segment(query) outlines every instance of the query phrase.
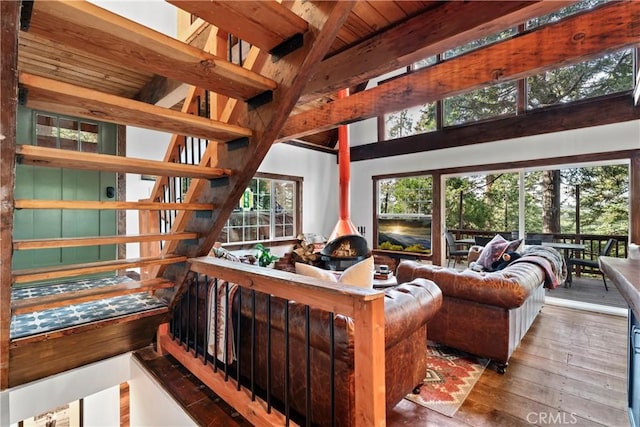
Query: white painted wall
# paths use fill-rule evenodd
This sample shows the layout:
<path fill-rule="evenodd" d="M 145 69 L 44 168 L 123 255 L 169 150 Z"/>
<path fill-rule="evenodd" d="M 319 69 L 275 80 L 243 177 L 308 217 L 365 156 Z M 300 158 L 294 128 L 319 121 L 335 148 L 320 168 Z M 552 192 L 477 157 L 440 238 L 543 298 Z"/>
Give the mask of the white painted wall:
<path fill-rule="evenodd" d="M 83 422 L 85 427 L 111 427 L 120 425 L 120 386 L 118 385 L 87 396 L 83 400 Z"/>
<path fill-rule="evenodd" d="M 115 401 L 112 394 L 103 392 L 117 386 L 130 378 L 130 367 L 131 353 L 121 355 L 27 384 L 12 388 L 5 391 L 0 399 L 3 403 L 0 416 L 0 425 L 9 425 L 47 411 L 52 408 L 83 398 L 87 398 L 89 408 L 101 407 L 100 413 L 93 412 L 85 414 L 85 420 L 94 422 L 97 416 L 102 414 L 106 420 L 118 420 L 115 425 L 119 424 L 119 414 L 119 397 Z M 92 424 L 84 423 L 89 426 L 108 424 Z"/>
<path fill-rule="evenodd" d="M 432 151 L 364 161 L 353 162 L 351 170 L 351 202 L 359 209 L 352 209 L 352 219 L 355 224 L 367 226 L 367 230 L 371 229 L 373 220 L 372 191 L 372 176 L 404 172 L 409 172 L 465 166 L 513 162 L 534 159 L 605 152 L 640 148 L 640 120 L 621 123 L 519 138 Z M 370 138 L 370 129 L 362 129 L 357 126 L 352 126 L 351 139 L 355 141 Z M 367 238 L 371 246 L 372 240 L 369 232 Z"/>
<path fill-rule="evenodd" d="M 163 0 L 138 0 L 134 1 L 128 0 L 88 0 L 92 3 L 105 9 L 170 36 L 175 37 L 177 33 L 177 9 L 173 6 Z"/>

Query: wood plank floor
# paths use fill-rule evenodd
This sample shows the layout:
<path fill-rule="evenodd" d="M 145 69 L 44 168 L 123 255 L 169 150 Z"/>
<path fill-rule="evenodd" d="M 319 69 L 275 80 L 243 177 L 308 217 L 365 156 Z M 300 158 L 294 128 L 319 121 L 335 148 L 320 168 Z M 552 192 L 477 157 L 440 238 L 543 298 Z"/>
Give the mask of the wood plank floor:
<path fill-rule="evenodd" d="M 490 368 L 486 370 L 458 412 L 450 418 L 405 400 L 399 403 L 388 416 L 387 426 L 439 426 L 509 427 L 539 425 L 563 425 L 620 427 L 629 425 L 626 412 L 626 318 L 547 305 L 543 309 L 512 358 L 505 375 L 498 374 Z M 202 425 L 215 426 L 243 426 L 249 424 L 181 367 L 171 358 L 158 357 L 151 349 L 145 349 L 143 353 L 137 355 L 183 406 Z"/>
<path fill-rule="evenodd" d="M 622 427 L 629 425 L 626 410 L 626 336 L 627 318 L 546 305 L 543 309 L 510 361 L 506 374 L 502 376 L 489 368 L 485 371 L 465 402 L 452 419 L 404 400 L 397 405 L 387 419 L 387 426 L 500 426 L 565 425 Z"/>

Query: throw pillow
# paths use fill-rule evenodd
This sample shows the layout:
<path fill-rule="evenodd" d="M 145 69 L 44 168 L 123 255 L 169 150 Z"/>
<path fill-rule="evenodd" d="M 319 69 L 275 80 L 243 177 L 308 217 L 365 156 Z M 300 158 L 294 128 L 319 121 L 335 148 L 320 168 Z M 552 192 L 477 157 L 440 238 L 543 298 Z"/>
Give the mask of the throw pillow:
<path fill-rule="evenodd" d="M 522 239 L 511 241 L 507 241 L 505 238 L 498 234 L 484 247 L 476 263 L 480 265 L 486 270 L 494 270 L 493 264 L 500 260 L 501 256 L 505 253 L 510 252 L 515 252 L 520 246 L 522 242 Z"/>
<path fill-rule="evenodd" d="M 491 269 L 491 265 L 500 258 L 505 251 L 509 244 L 509 243 L 505 238 L 498 234 L 491 239 L 491 240 L 483 249 L 478 259 L 477 260 L 477 264 L 481 265 L 485 269 Z"/>
<path fill-rule="evenodd" d="M 320 279 L 331 282 L 337 282 L 336 276 L 330 271 L 319 268 L 308 264 L 296 262 L 295 265 L 295 269 L 296 273 L 309 277 Z"/>
<path fill-rule="evenodd" d="M 338 281 L 339 283 L 364 288 L 373 288 L 373 283 L 374 269 L 375 269 L 373 256 L 371 256 L 349 267 L 343 272 Z"/>

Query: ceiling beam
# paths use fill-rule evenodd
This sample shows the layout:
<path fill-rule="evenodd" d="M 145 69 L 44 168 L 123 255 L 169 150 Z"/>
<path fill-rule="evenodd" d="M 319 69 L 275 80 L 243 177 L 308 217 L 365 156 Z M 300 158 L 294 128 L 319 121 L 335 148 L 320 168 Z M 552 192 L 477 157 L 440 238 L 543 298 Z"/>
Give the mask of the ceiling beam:
<path fill-rule="evenodd" d="M 278 141 L 293 139 L 334 128 L 340 125 L 378 116 L 474 90 L 480 88 L 537 74 L 547 70 L 587 60 L 607 52 L 615 51 L 637 45 L 640 39 L 640 2 L 617 2 L 602 6 L 592 12 L 576 15 L 544 27 L 468 53 L 389 81 L 376 87 L 289 117 Z M 551 40 L 555 43 L 542 42 Z"/>
<path fill-rule="evenodd" d="M 465 44 L 471 41 L 493 34 L 537 16 L 545 15 L 575 1 L 492 1 L 489 8 L 485 2 L 473 1 L 471 2 L 445 2 L 435 9 L 431 9 L 369 39 L 324 60 L 319 66 L 317 72 L 306 87 L 299 103 L 305 103 L 347 87 L 353 86 L 386 73 L 411 64 L 417 61 Z"/>
<path fill-rule="evenodd" d="M 640 119 L 640 108 L 634 107 L 630 100 L 631 96 L 630 91 L 576 102 L 527 111 L 525 114 L 465 125 L 448 127 L 442 130 L 351 147 L 351 161 L 359 161 L 464 146 L 481 143 L 563 131 L 567 130 L 598 126 Z"/>
<path fill-rule="evenodd" d="M 200 87 L 238 99 L 247 100 L 266 91 L 276 89 L 276 83 L 272 80 L 194 47 L 103 9 L 87 2 L 71 1 L 36 1 L 35 3 L 29 31 L 75 48 L 99 53 L 103 58 L 128 66 L 141 69 Z"/>
<path fill-rule="evenodd" d="M 304 34 L 308 28 L 307 22 L 280 3 L 270 0 L 219 1 L 203 0 L 190 1 L 180 0 L 167 0 L 167 2 L 185 11 L 197 16 L 223 30 L 239 38 L 268 52 L 285 42 L 297 34 Z"/>
<path fill-rule="evenodd" d="M 27 100 L 26 105 L 30 108 L 97 120 L 158 130 L 183 135 L 187 135 L 220 141 L 227 141 L 239 138 L 252 136 L 251 130 L 242 127 L 168 109 L 80 87 L 54 80 L 25 73 L 20 73 L 20 87 L 27 90 Z"/>

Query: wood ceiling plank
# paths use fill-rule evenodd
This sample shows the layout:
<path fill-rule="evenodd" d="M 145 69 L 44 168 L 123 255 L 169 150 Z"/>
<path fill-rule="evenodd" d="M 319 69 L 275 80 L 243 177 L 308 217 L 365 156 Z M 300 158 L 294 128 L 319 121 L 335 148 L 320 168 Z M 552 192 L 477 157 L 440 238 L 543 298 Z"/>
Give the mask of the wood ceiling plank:
<path fill-rule="evenodd" d="M 612 52 L 637 45 L 640 35 L 640 2 L 618 2 L 605 5 L 589 13 L 577 15 L 564 20 L 466 54 L 390 81 L 384 84 L 291 117 L 283 129 L 281 140 L 301 137 L 333 128 L 338 125 L 365 119 L 400 110 L 412 106 L 434 101 L 498 83 L 518 79 L 560 66 L 584 61 L 607 52 Z M 555 40 L 554 44 L 545 43 L 541 40 Z"/>
<path fill-rule="evenodd" d="M 231 170 L 225 169 L 178 163 L 168 163 L 160 161 L 104 154 L 71 151 L 54 148 L 42 147 L 23 144 L 16 147 L 16 153 L 19 157 L 19 162 L 26 165 L 67 168 L 82 170 L 91 170 L 154 175 L 159 176 L 181 177 L 207 179 L 212 179 L 233 174 Z"/>
<path fill-rule="evenodd" d="M 446 2 L 437 8 L 428 10 L 398 25 L 372 37 L 325 60 L 319 66 L 317 72 L 307 86 L 299 103 L 304 103 L 346 87 L 350 87 L 386 73 L 411 64 L 416 61 L 445 51 L 482 37 L 491 35 L 512 25 L 523 22 L 533 17 L 543 15 L 572 2 L 520 1 L 499 1 L 491 2 L 491 7 L 487 7 L 486 3 L 477 2 Z M 358 62 L 352 59 L 359 58 Z"/>
<path fill-rule="evenodd" d="M 202 1 L 167 0 L 167 2 L 203 19 L 219 28 L 232 34 L 266 51 L 270 51 L 275 47 L 297 34 L 304 34 L 308 28 L 307 22 L 280 3 L 271 0 L 245 1 Z"/>
<path fill-rule="evenodd" d="M 20 85 L 28 89 L 27 106 L 31 108 L 66 114 L 76 117 L 80 117 L 165 131 L 172 133 L 222 141 L 227 141 L 252 135 L 251 130 L 238 126 L 183 113 L 112 95 L 25 73 L 20 73 Z"/>
<path fill-rule="evenodd" d="M 97 52 L 105 59 L 132 66 L 197 86 L 238 99 L 247 100 L 266 91 L 275 89 L 276 85 L 274 81 L 215 56 L 103 9 L 87 2 L 69 1 L 40 1 L 35 3 L 29 31 L 79 49 Z"/>

